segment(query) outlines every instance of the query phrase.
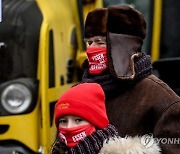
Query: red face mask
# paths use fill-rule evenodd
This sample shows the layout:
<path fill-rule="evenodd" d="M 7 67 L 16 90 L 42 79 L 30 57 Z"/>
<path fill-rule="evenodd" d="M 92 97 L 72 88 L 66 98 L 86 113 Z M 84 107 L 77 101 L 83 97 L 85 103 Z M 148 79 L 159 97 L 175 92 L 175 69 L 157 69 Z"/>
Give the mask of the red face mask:
<path fill-rule="evenodd" d="M 58 134 L 60 139 L 65 143 L 66 143 L 67 146 L 71 148 L 73 147 L 79 142 L 87 136 L 91 135 L 92 133 L 96 131 L 94 126 L 90 124 L 86 125 L 84 125 L 76 127 L 70 128 L 65 128 L 59 127 L 59 131 L 60 133 Z"/>
<path fill-rule="evenodd" d="M 88 57 L 89 65 L 89 73 L 92 74 L 99 74 L 108 67 L 107 54 L 107 48 L 105 47 L 91 47 L 87 48 L 86 52 Z"/>

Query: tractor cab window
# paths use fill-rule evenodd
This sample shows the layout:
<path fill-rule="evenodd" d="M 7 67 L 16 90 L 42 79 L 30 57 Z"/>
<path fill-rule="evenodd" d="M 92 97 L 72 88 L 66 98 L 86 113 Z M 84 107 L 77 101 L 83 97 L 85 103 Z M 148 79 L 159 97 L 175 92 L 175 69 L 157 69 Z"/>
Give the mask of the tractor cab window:
<path fill-rule="evenodd" d="M 165 0 L 163 1 L 162 18 L 161 30 L 160 53 L 160 58 L 167 58 L 180 57 L 180 20 L 180 2 L 177 0 L 173 1 L 173 2 L 170 0 Z"/>

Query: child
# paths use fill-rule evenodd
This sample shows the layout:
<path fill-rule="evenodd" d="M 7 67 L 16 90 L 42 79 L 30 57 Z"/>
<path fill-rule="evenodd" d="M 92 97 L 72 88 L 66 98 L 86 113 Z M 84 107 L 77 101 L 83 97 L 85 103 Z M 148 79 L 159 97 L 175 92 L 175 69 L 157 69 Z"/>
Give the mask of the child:
<path fill-rule="evenodd" d="M 107 117 L 106 110 L 104 102 L 105 102 L 105 98 L 104 93 L 100 85 L 95 83 L 85 83 L 77 85 L 71 88 L 63 95 L 59 99 L 55 106 L 55 123 L 58 130 L 58 134 L 59 142 L 64 142 L 67 146 L 66 148 L 62 147 L 57 150 L 62 150 L 74 152 L 79 153 L 98 153 L 102 146 L 105 140 L 116 135 L 118 135 L 117 131 L 115 127 L 109 124 L 109 121 Z M 54 153 L 57 149 L 55 143 L 52 152 Z M 68 126 L 71 120 L 72 124 L 74 121 L 74 125 Z"/>
<path fill-rule="evenodd" d="M 115 150 L 115 154 L 117 152 L 115 148 L 111 150 L 108 145 L 108 141 L 110 139 L 112 147 L 119 145 L 118 153 L 126 151 L 126 146 L 124 146 L 124 140 L 120 140 L 123 138 L 118 137 L 118 133 L 115 127 L 110 124 L 106 113 L 105 102 L 105 98 L 104 93 L 100 85 L 96 83 L 83 83 L 69 89 L 67 92 L 62 95 L 58 101 L 55 106 L 55 122 L 58 132 L 57 137 L 53 145 L 52 150 L 52 154 L 63 154 L 67 153 L 80 154 L 93 154 L 104 153 L 112 153 L 112 150 Z M 137 148 L 133 147 L 133 152 Z M 128 151 L 129 149 L 128 145 L 127 147 Z M 103 150 L 103 145 L 105 146 Z M 142 147 L 144 145 L 139 145 Z"/>

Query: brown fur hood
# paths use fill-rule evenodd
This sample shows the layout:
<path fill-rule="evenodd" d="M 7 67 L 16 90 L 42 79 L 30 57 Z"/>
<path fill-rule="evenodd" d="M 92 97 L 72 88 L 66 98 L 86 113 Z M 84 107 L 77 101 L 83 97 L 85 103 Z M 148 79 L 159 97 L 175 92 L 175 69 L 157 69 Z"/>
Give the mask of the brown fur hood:
<path fill-rule="evenodd" d="M 153 138 L 149 138 L 147 141 L 143 136 L 141 137 L 136 136 L 134 137 L 127 137 L 123 138 L 119 137 L 110 138 L 109 140 L 104 142 L 103 146 L 99 154 L 159 154 L 162 152 L 160 152 L 161 150 L 158 144 L 156 143 L 155 142 Z"/>

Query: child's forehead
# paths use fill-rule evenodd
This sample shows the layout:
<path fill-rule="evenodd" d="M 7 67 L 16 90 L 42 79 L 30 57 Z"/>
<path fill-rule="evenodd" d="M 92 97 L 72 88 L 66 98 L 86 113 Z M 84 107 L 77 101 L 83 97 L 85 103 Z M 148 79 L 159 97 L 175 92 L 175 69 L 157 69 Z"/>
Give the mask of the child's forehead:
<path fill-rule="evenodd" d="M 63 115 L 65 116 L 61 116 L 60 119 L 64 118 L 62 119 L 70 119 L 79 118 L 83 119 L 79 116 L 75 115 Z"/>

